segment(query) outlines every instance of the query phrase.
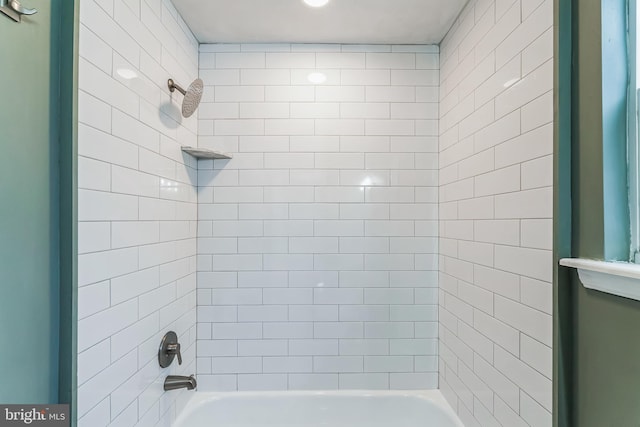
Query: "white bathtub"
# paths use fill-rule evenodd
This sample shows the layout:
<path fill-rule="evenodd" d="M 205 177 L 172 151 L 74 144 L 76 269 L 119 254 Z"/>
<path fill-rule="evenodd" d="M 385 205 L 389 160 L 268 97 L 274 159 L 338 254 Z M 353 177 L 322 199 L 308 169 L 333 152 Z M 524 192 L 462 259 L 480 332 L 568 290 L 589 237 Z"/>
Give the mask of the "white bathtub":
<path fill-rule="evenodd" d="M 333 391 L 331 392 L 286 392 L 226 393 L 194 393 L 183 411 L 174 423 L 174 427 L 371 427 L 464 427 L 439 391 L 402 392 L 388 391 Z"/>

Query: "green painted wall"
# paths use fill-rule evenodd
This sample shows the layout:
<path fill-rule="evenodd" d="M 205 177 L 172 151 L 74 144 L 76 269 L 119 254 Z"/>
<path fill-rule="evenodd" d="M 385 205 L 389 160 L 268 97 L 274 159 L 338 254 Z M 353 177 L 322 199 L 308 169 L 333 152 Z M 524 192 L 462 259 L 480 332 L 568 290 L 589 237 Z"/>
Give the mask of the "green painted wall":
<path fill-rule="evenodd" d="M 573 395 L 574 426 L 587 427 L 640 427 L 640 341 L 637 337 L 640 326 L 640 302 L 617 297 L 600 292 L 586 289 L 582 286 L 574 273 L 571 283 L 573 296 L 572 303 L 574 307 L 574 344 L 576 356 L 574 360 L 574 385 L 571 391 Z"/>
<path fill-rule="evenodd" d="M 572 15 L 572 1 L 556 0 L 554 6 L 554 118 L 554 223 L 553 227 L 554 251 L 554 283 L 553 296 L 554 300 L 553 319 L 554 330 L 553 345 L 553 416 L 554 426 L 571 427 L 571 414 L 572 358 L 572 338 L 571 295 L 569 286 L 557 286 L 570 282 L 568 270 L 559 268 L 558 263 L 559 259 L 571 256 L 572 203 L 571 192 L 572 153 L 571 148 L 572 122 L 572 33 L 571 29 Z"/>
<path fill-rule="evenodd" d="M 31 0 L 26 6 L 38 8 L 38 13 L 18 24 L 0 15 L 0 75 L 4 81 L 0 106 L 0 141 L 2 148 L 0 159 L 0 281 L 2 288 L 0 303 L 0 341 L 5 345 L 0 357 L 0 403 L 41 403 L 70 402 L 73 396 L 69 370 L 61 378 L 60 367 L 74 363 L 60 350 L 72 347 L 73 331 L 70 320 L 75 302 L 66 299 L 73 286 L 75 252 L 73 231 L 68 226 L 74 214 L 73 201 L 75 197 L 70 185 L 75 173 L 70 151 L 74 145 L 75 126 L 70 112 L 75 94 L 71 91 L 73 84 L 73 47 L 75 13 L 74 2 L 66 0 Z M 61 175 L 61 164 L 66 168 Z"/>
<path fill-rule="evenodd" d="M 565 257 L 577 257 L 601 259 L 625 259 L 628 255 L 628 212 L 626 198 L 626 126 L 623 119 L 626 91 L 621 65 L 611 66 L 614 61 L 625 61 L 625 51 L 618 46 L 625 41 L 624 26 L 625 0 L 556 0 L 556 107 L 554 252 L 556 260 Z M 584 289 L 574 270 L 557 267 L 554 295 L 554 425 L 565 427 L 640 427 L 640 340 L 636 340 L 636 332 L 640 327 L 640 302 Z"/>

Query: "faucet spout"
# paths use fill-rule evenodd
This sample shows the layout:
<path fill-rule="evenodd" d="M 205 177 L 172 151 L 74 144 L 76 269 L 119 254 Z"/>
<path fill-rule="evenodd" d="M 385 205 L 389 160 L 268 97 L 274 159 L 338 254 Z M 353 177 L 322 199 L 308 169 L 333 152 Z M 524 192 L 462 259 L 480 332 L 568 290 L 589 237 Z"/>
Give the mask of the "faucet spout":
<path fill-rule="evenodd" d="M 197 382 L 195 376 L 193 375 L 187 377 L 185 376 L 175 376 L 171 375 L 166 378 L 164 384 L 164 391 L 176 390 L 184 388 L 188 390 L 194 390 L 197 386 Z"/>

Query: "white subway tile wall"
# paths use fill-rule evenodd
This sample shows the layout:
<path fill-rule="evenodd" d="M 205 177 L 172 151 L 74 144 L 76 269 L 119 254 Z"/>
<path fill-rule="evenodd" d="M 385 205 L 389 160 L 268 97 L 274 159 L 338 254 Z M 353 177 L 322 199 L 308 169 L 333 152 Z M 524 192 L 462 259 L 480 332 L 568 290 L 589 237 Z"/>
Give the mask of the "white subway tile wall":
<path fill-rule="evenodd" d="M 79 163 L 78 370 L 78 426 L 170 426 L 187 392 L 163 393 L 162 382 L 168 374 L 190 374 L 196 371 L 196 287 L 197 163 L 180 151 L 180 145 L 197 145 L 197 119 L 183 119 L 180 114 L 181 95 L 171 95 L 165 85 L 169 76 L 186 85 L 198 76 L 198 44 L 168 0 L 140 0 L 114 1 L 82 0 L 80 7 L 79 124 Z M 176 330 L 182 345 L 184 365 L 161 369 L 158 364 L 157 351 L 161 338 L 168 330 Z"/>
<path fill-rule="evenodd" d="M 197 370 L 202 390 L 361 389 L 437 389 L 438 116 L 439 54 L 437 46 L 376 46 L 375 52 L 362 45 L 200 45 L 200 74 L 207 88 L 199 117 L 199 147 L 230 151 L 235 157 L 229 161 L 200 161 L 198 167 L 198 325 Z M 327 80 L 319 85 L 309 82 L 308 75 L 322 72 Z"/>
<path fill-rule="evenodd" d="M 552 235 L 553 5 L 553 0 L 471 0 L 441 45 L 440 108 L 440 220 L 439 369 L 440 387 L 467 426 L 551 426 L 552 394 L 552 253 Z"/>

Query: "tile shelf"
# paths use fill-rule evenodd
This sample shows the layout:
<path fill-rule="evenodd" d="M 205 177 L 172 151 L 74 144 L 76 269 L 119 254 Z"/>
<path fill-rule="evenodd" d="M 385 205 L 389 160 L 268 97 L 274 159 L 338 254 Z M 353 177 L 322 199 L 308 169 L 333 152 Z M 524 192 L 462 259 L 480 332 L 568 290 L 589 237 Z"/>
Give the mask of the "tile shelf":
<path fill-rule="evenodd" d="M 187 146 L 183 146 L 182 151 L 191 155 L 197 159 L 209 159 L 207 160 L 216 159 L 230 159 L 233 157 L 232 154 L 224 152 L 206 149 L 202 148 L 198 148 Z"/>

